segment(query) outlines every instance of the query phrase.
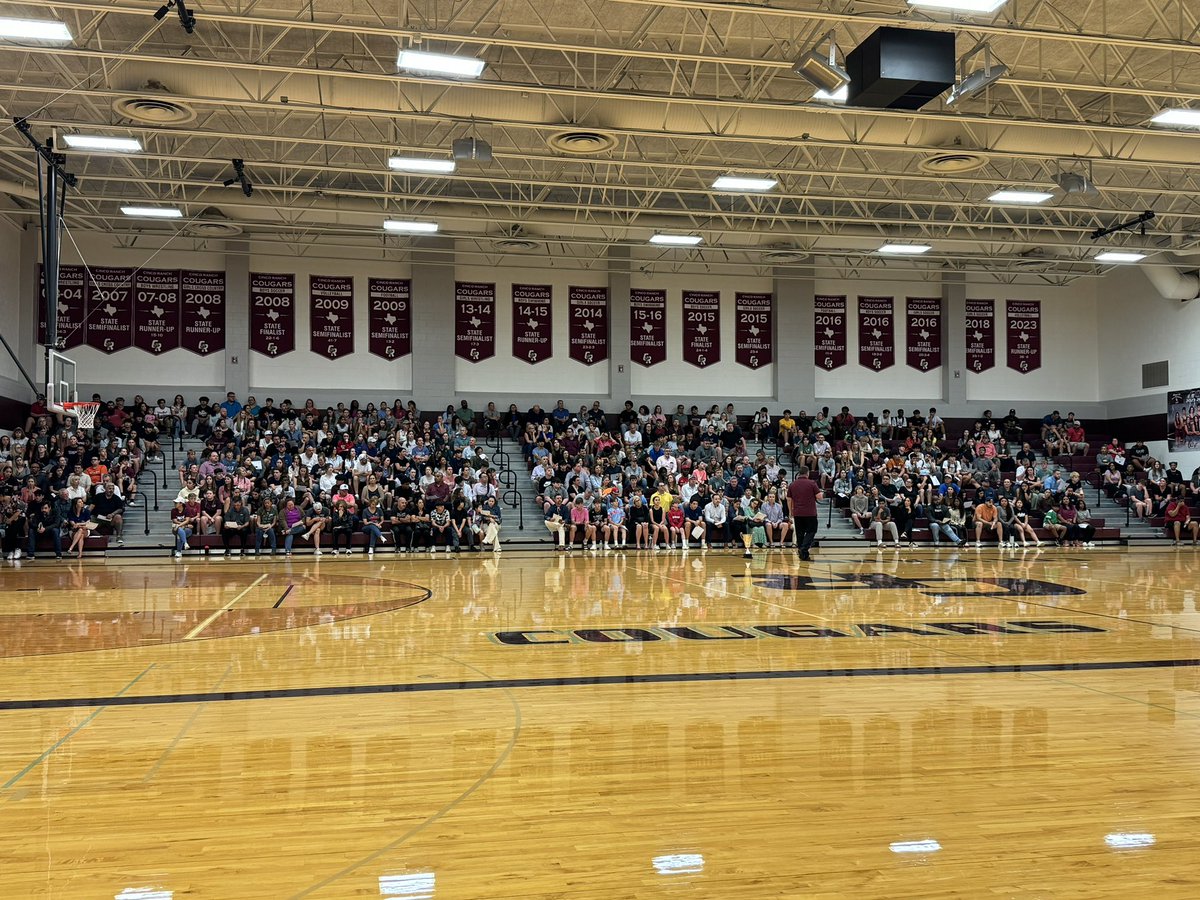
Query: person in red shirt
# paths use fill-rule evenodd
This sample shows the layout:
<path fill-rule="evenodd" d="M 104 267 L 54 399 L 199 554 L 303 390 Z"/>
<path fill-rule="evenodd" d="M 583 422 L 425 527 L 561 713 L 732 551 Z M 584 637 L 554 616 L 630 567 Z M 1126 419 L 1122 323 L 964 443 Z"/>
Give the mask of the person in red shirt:
<path fill-rule="evenodd" d="M 1197 546 L 1197 537 L 1200 530 L 1200 523 L 1191 518 L 1190 511 L 1184 499 L 1178 496 L 1173 496 L 1167 505 L 1165 512 L 1166 525 L 1173 535 L 1173 544 L 1177 547 L 1180 543 L 1183 530 L 1190 531 L 1193 546 Z"/>
<path fill-rule="evenodd" d="M 108 467 L 101 463 L 98 457 L 94 456 L 91 459 L 91 464 L 85 471 L 90 478 L 93 486 L 100 484 L 103 479 L 108 473 Z"/>
<path fill-rule="evenodd" d="M 683 510 L 677 497 L 673 497 L 666 518 L 669 533 L 668 546 L 673 545 L 674 539 L 678 536 L 680 548 L 686 550 L 688 545 L 688 539 Z"/>
<path fill-rule="evenodd" d="M 817 502 L 825 498 L 817 483 L 809 478 L 809 468 L 801 467 L 797 470 L 795 480 L 788 486 L 787 497 L 788 512 L 795 524 L 796 541 L 799 558 L 803 561 L 811 560 L 810 550 L 815 538 L 818 525 Z"/>
<path fill-rule="evenodd" d="M 1071 454 L 1087 456 L 1090 452 L 1090 445 L 1086 439 L 1086 434 L 1082 425 L 1078 421 L 1068 424 L 1066 431 L 1066 436 L 1067 448 Z"/>

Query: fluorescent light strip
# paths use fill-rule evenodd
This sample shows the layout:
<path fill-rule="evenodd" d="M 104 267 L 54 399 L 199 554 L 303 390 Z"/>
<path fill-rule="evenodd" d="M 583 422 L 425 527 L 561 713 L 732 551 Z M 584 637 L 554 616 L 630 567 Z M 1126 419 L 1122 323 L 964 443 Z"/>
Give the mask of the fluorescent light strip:
<path fill-rule="evenodd" d="M 1105 251 L 1096 255 L 1094 259 L 1099 262 L 1118 263 L 1131 263 L 1138 262 L 1146 258 L 1146 254 L 1135 252 L 1113 251 Z"/>
<path fill-rule="evenodd" d="M 27 40 L 41 40 L 63 42 L 70 42 L 72 38 L 71 32 L 66 24 L 56 20 L 27 19 L 0 17 L 0 39 Z"/>
<path fill-rule="evenodd" d="M 995 192 L 987 198 L 989 202 L 998 203 L 1021 204 L 1040 204 L 1052 198 L 1054 194 L 1041 191 L 1009 190 L 1000 190 Z"/>
<path fill-rule="evenodd" d="M 908 0 L 909 6 L 942 9 L 981 14 L 993 13 L 1005 4 L 1008 0 Z"/>
<path fill-rule="evenodd" d="M 446 174 L 454 172 L 456 168 L 456 164 L 454 160 L 424 158 L 392 157 L 388 161 L 388 165 L 392 170 L 422 173 L 433 173 Z"/>
<path fill-rule="evenodd" d="M 85 135 L 74 134 L 70 135 L 64 135 L 62 139 L 67 146 L 75 149 L 86 150 L 130 152 L 140 152 L 143 148 L 138 140 L 131 138 Z"/>
<path fill-rule="evenodd" d="M 398 56 L 397 64 L 399 68 L 418 73 L 477 78 L 482 74 L 486 62 L 475 58 L 413 50 L 401 50 Z"/>
<path fill-rule="evenodd" d="M 1169 108 L 1161 111 L 1151 118 L 1151 122 L 1156 125 L 1174 127 L 1200 128 L 1200 109 L 1174 108 Z"/>
<path fill-rule="evenodd" d="M 170 207 L 152 207 L 122 206 L 121 210 L 123 214 L 133 217 L 160 218 L 182 218 L 183 214 L 178 208 Z"/>
<path fill-rule="evenodd" d="M 694 235 L 664 234 L 655 234 L 650 237 L 649 242 L 653 244 L 684 246 L 693 246 L 702 242 L 702 237 Z"/>
<path fill-rule="evenodd" d="M 778 186 L 778 181 L 772 178 L 731 175 L 722 175 L 715 179 L 712 186 L 716 190 L 739 191 L 748 191 L 757 192 L 770 190 Z"/>
<path fill-rule="evenodd" d="M 885 244 L 879 248 L 877 252 L 884 254 L 899 255 L 918 255 L 928 252 L 932 249 L 929 245 L 911 244 Z"/>
<path fill-rule="evenodd" d="M 439 227 L 438 223 L 433 222 L 396 220 L 387 220 L 382 224 L 386 231 L 401 233 L 428 233 L 437 232 Z"/>

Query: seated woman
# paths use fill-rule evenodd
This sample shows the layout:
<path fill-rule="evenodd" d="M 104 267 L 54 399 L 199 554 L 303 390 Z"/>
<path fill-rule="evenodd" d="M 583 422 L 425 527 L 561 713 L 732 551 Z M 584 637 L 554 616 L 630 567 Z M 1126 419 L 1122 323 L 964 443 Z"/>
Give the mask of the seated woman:
<path fill-rule="evenodd" d="M 875 535 L 876 547 L 883 548 L 883 533 L 886 528 L 890 533 L 896 547 L 900 546 L 899 532 L 887 503 L 881 501 L 876 507 L 872 516 L 870 526 Z"/>

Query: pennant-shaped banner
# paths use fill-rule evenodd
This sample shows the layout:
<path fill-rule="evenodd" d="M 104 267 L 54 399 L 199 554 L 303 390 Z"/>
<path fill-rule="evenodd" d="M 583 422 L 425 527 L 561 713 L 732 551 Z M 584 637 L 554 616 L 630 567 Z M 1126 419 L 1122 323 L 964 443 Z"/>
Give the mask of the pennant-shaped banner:
<path fill-rule="evenodd" d="M 354 350 L 353 277 L 310 275 L 310 351 L 334 360 L 352 354 Z"/>
<path fill-rule="evenodd" d="M 59 269 L 58 284 L 58 299 L 56 305 L 56 340 L 60 348 L 67 349 L 82 345 L 85 341 L 87 309 L 85 280 L 87 274 L 82 266 L 61 265 Z M 45 345 L 47 341 L 45 285 L 43 269 L 39 264 L 38 342 Z"/>
<path fill-rule="evenodd" d="M 369 278 L 368 283 L 368 313 L 369 353 L 391 360 L 406 356 L 412 352 L 411 334 L 412 330 L 411 295 L 411 281 L 407 279 L 381 278 Z"/>
<path fill-rule="evenodd" d="M 134 328 L 133 343 L 137 348 L 156 355 L 178 348 L 180 341 L 181 275 L 179 270 L 143 269 L 137 272 L 134 279 Z"/>
<path fill-rule="evenodd" d="M 645 289 L 632 289 L 630 293 L 630 341 L 631 361 L 645 367 L 650 367 L 664 361 L 666 356 L 666 294 L 665 290 Z"/>
<path fill-rule="evenodd" d="M 773 362 L 773 295 L 769 293 L 757 293 L 735 292 L 735 358 L 738 363 L 752 369 L 757 369 Z"/>
<path fill-rule="evenodd" d="M 702 369 L 721 360 L 720 322 L 720 293 L 715 291 L 682 291 L 683 329 L 683 360 Z"/>
<path fill-rule="evenodd" d="M 815 296 L 814 301 L 815 326 L 814 335 L 815 366 L 826 371 L 831 371 L 847 364 L 847 298 L 843 296 Z"/>
<path fill-rule="evenodd" d="M 1040 301 L 1026 301 L 1008 300 L 1006 308 L 1007 330 L 1007 364 L 1009 368 L 1023 373 L 1027 373 L 1039 369 L 1041 365 Z"/>
<path fill-rule="evenodd" d="M 989 370 L 995 366 L 995 307 L 994 300 L 975 300 L 967 299 L 965 309 L 965 331 L 966 365 L 969 371 L 979 373 Z"/>
<path fill-rule="evenodd" d="M 858 302 L 859 332 L 859 361 L 861 366 L 877 371 L 888 369 L 895 363 L 894 312 L 894 300 L 890 297 L 866 297 L 860 296 Z"/>
<path fill-rule="evenodd" d="M 224 272 L 185 270 L 181 270 L 181 306 L 180 343 L 183 348 L 202 356 L 224 350 L 226 343 L 226 276 Z"/>
<path fill-rule="evenodd" d="M 608 306 L 608 289 L 604 287 L 590 287 L 570 286 L 568 291 L 569 335 L 569 355 L 571 359 L 589 366 L 607 360 L 609 351 Z"/>
<path fill-rule="evenodd" d="M 513 309 L 512 332 L 512 352 L 514 357 L 531 364 L 536 364 L 550 358 L 552 354 L 552 287 L 547 285 L 513 284 L 511 288 Z"/>
<path fill-rule="evenodd" d="M 906 365 L 924 372 L 941 367 L 943 350 L 942 339 L 942 304 L 940 298 L 907 298 L 906 331 Z"/>
<path fill-rule="evenodd" d="M 295 277 L 291 274 L 261 273 L 249 273 L 250 324 L 250 350 L 273 358 L 295 350 Z"/>
<path fill-rule="evenodd" d="M 495 352 L 495 309 L 496 285 L 492 283 L 455 282 L 455 355 L 473 363 L 491 358 Z"/>

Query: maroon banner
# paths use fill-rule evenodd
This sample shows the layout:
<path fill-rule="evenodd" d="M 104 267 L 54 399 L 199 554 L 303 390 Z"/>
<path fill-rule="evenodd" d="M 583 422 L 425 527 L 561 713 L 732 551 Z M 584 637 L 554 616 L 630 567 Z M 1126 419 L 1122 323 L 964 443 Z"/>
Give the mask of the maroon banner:
<path fill-rule="evenodd" d="M 179 348 L 179 327 L 181 300 L 181 282 L 179 270 L 159 269 L 144 269 L 136 272 L 134 280 L 134 327 L 133 344 L 139 349 L 156 355 Z"/>
<path fill-rule="evenodd" d="M 475 363 L 491 358 L 495 352 L 496 317 L 495 312 L 496 284 L 492 283 L 455 282 L 455 355 Z"/>
<path fill-rule="evenodd" d="M 133 343 L 133 269 L 97 266 L 90 269 L 86 338 L 88 346 L 108 354 L 130 348 Z"/>
<path fill-rule="evenodd" d="M 226 277 L 224 272 L 185 270 L 181 270 L 181 295 L 180 346 L 185 349 L 202 356 L 224 350 L 226 341 Z"/>
<path fill-rule="evenodd" d="M 666 357 L 666 291 L 654 289 L 631 289 L 630 294 L 630 343 L 631 361 L 644 367 L 649 367 L 663 362 Z"/>
<path fill-rule="evenodd" d="M 965 332 L 966 364 L 969 371 L 980 373 L 995 367 L 995 315 L 994 300 L 975 300 L 967 299 L 965 307 Z"/>
<path fill-rule="evenodd" d="M 847 298 L 843 296 L 815 296 L 814 301 L 814 360 L 817 367 L 827 371 L 831 371 L 847 364 Z"/>
<path fill-rule="evenodd" d="M 412 340 L 411 283 L 410 279 L 370 278 L 368 282 L 368 309 L 369 353 L 388 359 L 396 359 L 412 353 Z"/>
<path fill-rule="evenodd" d="M 1008 300 L 1006 306 L 1007 336 L 1007 364 L 1009 368 L 1023 373 L 1027 373 L 1039 369 L 1041 365 L 1040 301 L 1024 301 Z"/>
<path fill-rule="evenodd" d="M 310 275 L 310 351 L 333 360 L 354 353 L 354 331 L 353 278 L 348 276 L 332 276 Z"/>
<path fill-rule="evenodd" d="M 530 364 L 536 364 L 550 358 L 552 354 L 552 287 L 547 285 L 511 284 L 512 306 L 512 355 Z"/>
<path fill-rule="evenodd" d="M 942 363 L 943 346 L 942 335 L 942 306 L 940 298 L 906 298 L 906 362 L 908 366 L 923 371 L 930 371 L 939 368 Z"/>
<path fill-rule="evenodd" d="M 295 279 L 293 274 L 263 273 L 249 273 L 250 330 L 250 350 L 273 358 L 291 352 L 295 349 Z"/>
<path fill-rule="evenodd" d="M 591 287 L 569 286 L 568 292 L 569 336 L 569 358 L 589 366 L 608 359 L 609 330 L 608 325 L 608 289 L 603 287 Z"/>
<path fill-rule="evenodd" d="M 683 360 L 702 369 L 721 360 L 720 322 L 720 293 L 715 291 L 682 291 L 683 332 Z"/>
<path fill-rule="evenodd" d="M 87 311 L 85 280 L 86 272 L 82 266 L 60 265 L 59 270 L 56 324 L 57 340 L 60 348 L 67 350 L 85 343 Z M 46 315 L 46 297 L 43 268 L 39 264 L 38 343 L 45 345 L 47 338 Z"/>
<path fill-rule="evenodd" d="M 737 363 L 755 370 L 773 362 L 773 294 L 767 293 L 735 292 L 735 358 Z"/>
<path fill-rule="evenodd" d="M 860 296 L 858 300 L 859 340 L 859 362 L 861 366 L 877 371 L 889 368 L 895 364 L 894 305 L 892 297 L 868 297 Z"/>

